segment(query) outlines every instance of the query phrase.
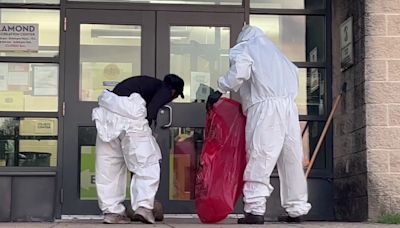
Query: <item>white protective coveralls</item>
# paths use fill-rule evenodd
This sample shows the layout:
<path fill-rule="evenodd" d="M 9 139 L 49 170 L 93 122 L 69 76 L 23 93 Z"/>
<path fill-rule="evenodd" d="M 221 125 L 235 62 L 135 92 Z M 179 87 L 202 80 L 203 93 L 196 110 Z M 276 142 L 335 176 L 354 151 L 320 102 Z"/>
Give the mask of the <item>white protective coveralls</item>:
<path fill-rule="evenodd" d="M 128 175 L 127 169 L 133 173 L 130 188 L 132 209 L 135 210 L 139 207 L 143 207 L 149 209 L 153 209 L 154 199 L 159 186 L 160 170 L 159 160 L 161 159 L 161 152 L 149 126 L 146 117 L 147 113 L 145 100 L 138 94 L 134 93 L 127 97 L 118 96 L 113 93 L 105 90 L 99 98 L 99 107 L 95 108 L 92 113 L 92 119 L 95 121 L 97 130 L 96 149 L 96 184 L 99 206 L 103 213 L 115 213 L 125 215 L 125 208 L 122 203 L 125 199 L 126 187 Z"/>
<path fill-rule="evenodd" d="M 264 215 L 266 208 L 266 198 L 272 193 L 273 188 L 270 184 L 270 176 L 277 163 L 280 180 L 281 198 L 282 206 L 292 218 L 307 214 L 311 207 L 308 201 L 307 185 L 302 165 L 303 157 L 300 127 L 295 99 L 298 93 L 298 68 L 282 54 L 264 34 L 260 29 L 252 26 L 245 26 L 237 39 L 237 43 L 230 51 L 229 57 L 231 66 L 228 72 L 218 80 L 218 89 L 222 94 L 232 90 L 236 92 L 240 88 L 243 111 L 247 115 L 246 130 L 246 141 L 247 163 L 244 175 L 244 212 L 256 215 Z"/>

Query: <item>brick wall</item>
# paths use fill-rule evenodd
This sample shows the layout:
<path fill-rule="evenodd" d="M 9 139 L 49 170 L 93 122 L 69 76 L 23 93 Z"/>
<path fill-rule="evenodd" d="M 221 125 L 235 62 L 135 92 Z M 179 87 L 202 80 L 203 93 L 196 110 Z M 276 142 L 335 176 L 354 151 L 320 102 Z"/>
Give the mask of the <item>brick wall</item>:
<path fill-rule="evenodd" d="M 364 92 L 365 90 L 366 80 L 364 76 L 364 71 L 371 71 L 379 75 L 375 68 L 369 69 L 365 69 L 366 64 L 364 60 L 365 53 L 364 44 L 365 33 L 364 20 L 364 0 L 332 0 L 332 59 L 333 63 L 332 88 L 333 100 L 339 94 L 341 86 L 345 81 L 347 84 L 347 90 L 334 117 L 333 129 L 334 185 L 335 212 L 337 220 L 354 221 L 365 221 L 368 217 L 367 168 L 366 129 L 366 118 L 367 118 Z M 353 16 L 354 65 L 345 71 L 341 71 L 340 30 L 340 24 L 344 22 L 349 16 Z"/>
<path fill-rule="evenodd" d="M 375 220 L 384 213 L 391 212 L 400 212 L 400 0 L 365 0 L 365 73 L 365 92 L 367 133 L 366 137 L 367 147 L 368 185 L 368 200 L 369 218 Z"/>

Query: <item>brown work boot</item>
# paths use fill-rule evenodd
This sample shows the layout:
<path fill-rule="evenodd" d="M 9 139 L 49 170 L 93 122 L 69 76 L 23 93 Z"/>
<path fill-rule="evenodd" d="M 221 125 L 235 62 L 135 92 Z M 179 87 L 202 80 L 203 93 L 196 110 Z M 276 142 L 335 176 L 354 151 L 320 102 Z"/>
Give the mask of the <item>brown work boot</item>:
<path fill-rule="evenodd" d="M 131 220 L 127 217 L 124 215 L 113 213 L 105 213 L 104 216 L 103 223 L 108 224 L 129 224 Z"/>

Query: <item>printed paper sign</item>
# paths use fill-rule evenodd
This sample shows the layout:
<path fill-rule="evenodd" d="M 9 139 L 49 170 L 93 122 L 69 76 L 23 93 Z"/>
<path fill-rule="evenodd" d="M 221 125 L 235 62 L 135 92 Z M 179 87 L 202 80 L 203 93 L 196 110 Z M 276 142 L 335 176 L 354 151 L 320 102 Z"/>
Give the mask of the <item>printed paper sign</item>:
<path fill-rule="evenodd" d="M 39 48 L 38 42 L 39 32 L 39 24 L 20 24 L 2 23 L 0 26 L 0 51 L 14 51 L 33 52 L 37 52 Z"/>
<path fill-rule="evenodd" d="M 343 71 L 353 65 L 354 61 L 353 48 L 353 40 L 352 25 L 353 21 L 352 17 L 350 17 L 344 22 L 340 25 L 340 30 L 341 38 L 340 42 L 341 48 L 341 65 Z"/>

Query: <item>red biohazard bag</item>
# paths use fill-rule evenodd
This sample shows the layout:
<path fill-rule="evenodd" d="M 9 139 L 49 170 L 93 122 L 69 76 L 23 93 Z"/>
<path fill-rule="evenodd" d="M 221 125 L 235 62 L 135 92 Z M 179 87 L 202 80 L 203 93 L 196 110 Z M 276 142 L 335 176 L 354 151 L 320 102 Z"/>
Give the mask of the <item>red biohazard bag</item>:
<path fill-rule="evenodd" d="M 200 159 L 200 166 L 196 177 L 195 196 L 196 211 L 202 223 L 216 223 L 226 218 L 234 209 L 236 203 L 241 194 L 243 186 L 243 175 L 246 164 L 245 141 L 245 124 L 246 120 L 242 112 L 240 103 L 226 98 L 221 98 L 207 114 L 204 143 Z"/>

